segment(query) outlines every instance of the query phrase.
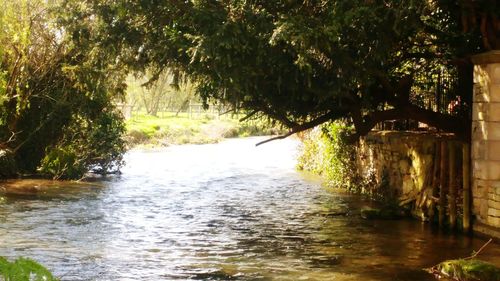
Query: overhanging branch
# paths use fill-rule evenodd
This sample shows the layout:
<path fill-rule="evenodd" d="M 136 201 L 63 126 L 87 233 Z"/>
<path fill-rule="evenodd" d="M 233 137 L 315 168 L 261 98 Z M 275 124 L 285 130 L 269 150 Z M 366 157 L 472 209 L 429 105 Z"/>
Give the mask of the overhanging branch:
<path fill-rule="evenodd" d="M 319 125 L 326 122 L 338 119 L 345 115 L 348 112 L 344 111 L 337 111 L 335 112 L 330 112 L 314 119 L 308 122 L 300 124 L 294 127 L 287 133 L 286 134 L 271 138 L 261 142 L 257 143 L 256 146 L 258 146 L 269 142 L 272 141 L 280 139 L 284 139 L 294 134 L 310 129 Z"/>

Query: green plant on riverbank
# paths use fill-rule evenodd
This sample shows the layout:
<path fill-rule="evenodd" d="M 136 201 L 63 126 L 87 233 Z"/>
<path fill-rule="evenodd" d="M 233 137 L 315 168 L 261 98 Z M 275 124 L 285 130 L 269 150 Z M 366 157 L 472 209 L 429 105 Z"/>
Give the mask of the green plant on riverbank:
<path fill-rule="evenodd" d="M 302 149 L 298 159 L 298 169 L 310 171 L 321 175 L 325 178 L 327 186 L 346 189 L 353 191 L 360 191 L 362 184 L 361 180 L 357 172 L 355 161 L 356 153 L 355 146 L 347 143 L 345 139 L 351 129 L 340 122 L 335 122 L 326 124 L 311 131 L 304 135 Z"/>
<path fill-rule="evenodd" d="M 138 114 L 126 122 L 128 144 L 131 146 L 143 145 L 150 146 L 164 146 L 174 144 L 185 144 L 189 143 L 193 144 L 216 143 L 224 138 L 266 135 L 278 134 L 281 130 L 271 126 L 262 120 L 258 120 L 249 122 L 240 122 L 236 119 L 220 119 L 204 116 L 194 119 L 190 118 L 186 115 L 157 117 L 144 114 Z"/>
<path fill-rule="evenodd" d="M 3 281 L 54 281 L 58 280 L 52 275 L 50 271 L 40 264 L 33 260 L 28 258 L 19 258 L 11 262 L 4 258 L 5 257 L 0 257 L 0 273 Z"/>
<path fill-rule="evenodd" d="M 347 142 L 347 137 L 352 129 L 341 122 L 335 122 L 322 125 L 304 134 L 302 138 L 302 147 L 299 155 L 297 168 L 300 170 L 306 170 L 320 175 L 324 178 L 325 183 L 328 187 L 344 189 L 353 192 L 363 194 L 377 204 L 374 206 L 365 208 L 360 211 L 362 217 L 366 219 L 393 219 L 406 216 L 408 212 L 405 208 L 401 208 L 389 185 L 387 170 L 384 172 L 381 179 L 377 180 L 373 171 L 368 171 L 365 175 L 361 175 L 360 171 L 357 166 L 357 145 Z"/>

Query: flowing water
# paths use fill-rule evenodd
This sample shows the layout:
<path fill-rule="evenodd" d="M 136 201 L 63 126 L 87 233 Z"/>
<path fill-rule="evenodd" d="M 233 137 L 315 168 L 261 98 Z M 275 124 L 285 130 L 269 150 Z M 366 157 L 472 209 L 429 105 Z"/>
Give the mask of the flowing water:
<path fill-rule="evenodd" d="M 48 189 L 40 188 L 37 193 L 5 197 L 0 204 L 0 255 L 12 258 L 22 256 L 31 257 L 45 265 L 63 280 L 355 280 L 434 280 L 421 269 L 446 259 L 468 256 L 486 240 L 444 234 L 434 231 L 429 225 L 410 220 L 392 221 L 366 221 L 359 218 L 359 207 L 364 204 L 358 197 L 328 191 L 321 186 L 318 180 L 294 171 L 297 141 L 291 139 L 273 142 L 259 147 L 253 145 L 261 139 L 251 138 L 226 141 L 215 145 L 193 145 L 169 147 L 158 151 L 131 151 L 126 156 L 127 165 L 120 176 L 90 184 L 73 184 L 55 183 Z M 500 265 L 500 248 L 493 243 L 480 255 L 483 259 Z"/>

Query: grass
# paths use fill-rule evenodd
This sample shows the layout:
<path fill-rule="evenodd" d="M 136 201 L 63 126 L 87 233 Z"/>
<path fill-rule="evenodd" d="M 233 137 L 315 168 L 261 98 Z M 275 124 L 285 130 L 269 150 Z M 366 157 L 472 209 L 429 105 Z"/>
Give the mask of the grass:
<path fill-rule="evenodd" d="M 194 144 L 215 143 L 220 141 L 225 138 L 254 136 L 263 135 L 271 135 L 281 133 L 279 129 L 274 128 L 263 121 L 239 122 L 238 118 L 217 118 L 207 115 L 200 115 L 195 118 L 190 118 L 186 113 L 182 113 L 177 116 L 174 114 L 159 114 L 159 117 L 152 116 L 142 113 L 138 113 L 126 121 L 127 135 L 127 139 L 129 146 L 134 147 L 138 146 L 149 147 L 167 146 L 177 144 Z"/>

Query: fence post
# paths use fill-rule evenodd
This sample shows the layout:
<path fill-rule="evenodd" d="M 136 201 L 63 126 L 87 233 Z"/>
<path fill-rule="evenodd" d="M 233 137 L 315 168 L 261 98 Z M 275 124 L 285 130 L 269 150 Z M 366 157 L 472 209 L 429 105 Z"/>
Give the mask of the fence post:
<path fill-rule="evenodd" d="M 449 221 L 451 229 L 455 229 L 456 225 L 457 214 L 456 201 L 457 188 L 456 183 L 456 176 L 455 163 L 456 159 L 455 154 L 455 146 L 453 141 L 448 142 L 449 152 L 449 203 L 448 201 L 449 209 Z"/>
<path fill-rule="evenodd" d="M 446 210 L 446 190 L 445 186 L 446 180 L 446 171 L 447 149 L 447 145 L 445 141 L 441 141 L 441 148 L 440 177 L 440 181 L 439 204 L 439 226 L 442 227 L 444 226 L 444 221 Z"/>
<path fill-rule="evenodd" d="M 463 169 L 462 167 L 463 175 L 463 228 L 464 232 L 469 233 L 471 229 L 470 217 L 471 213 L 470 206 L 471 203 L 470 198 L 470 155 L 469 144 L 465 143 L 462 148 L 463 162 Z"/>
<path fill-rule="evenodd" d="M 189 102 L 189 115 L 188 113 L 189 119 L 192 119 L 192 108 L 191 99 Z"/>

